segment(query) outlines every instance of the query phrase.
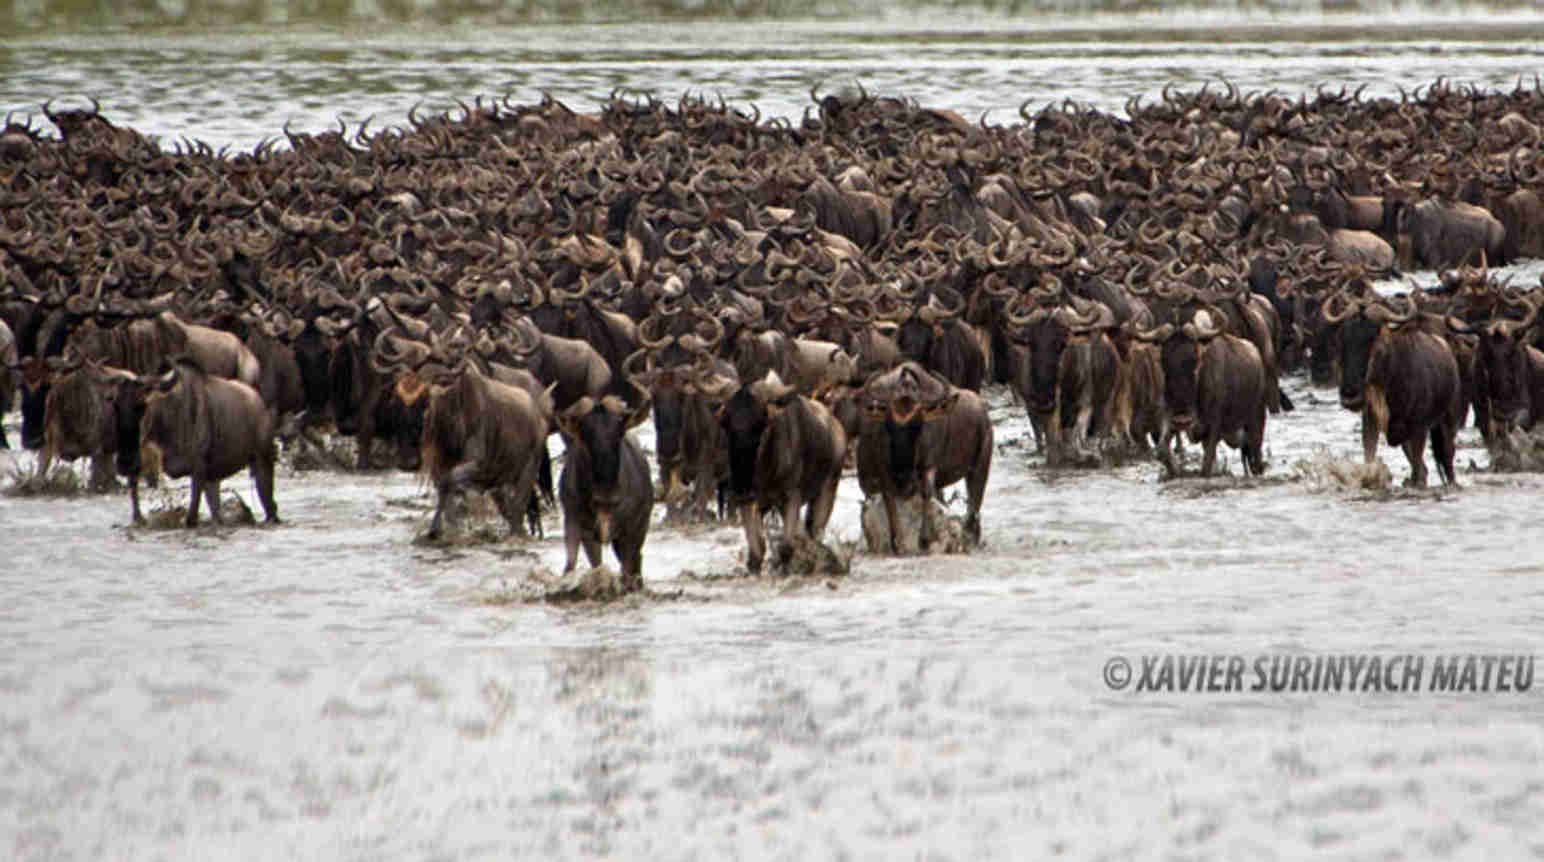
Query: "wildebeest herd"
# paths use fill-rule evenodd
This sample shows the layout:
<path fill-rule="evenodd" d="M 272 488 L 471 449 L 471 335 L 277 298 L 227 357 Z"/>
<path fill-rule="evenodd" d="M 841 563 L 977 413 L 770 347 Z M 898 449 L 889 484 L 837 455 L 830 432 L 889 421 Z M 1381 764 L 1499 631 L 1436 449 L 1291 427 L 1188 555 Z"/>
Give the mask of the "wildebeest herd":
<path fill-rule="evenodd" d="M 384 448 L 395 468 L 423 472 L 439 494 L 429 535 L 441 532 L 449 499 L 470 488 L 489 492 L 512 531 L 540 530 L 542 506 L 561 505 L 570 567 L 612 545 L 627 584 L 640 584 L 642 548 L 656 502 L 674 519 L 739 518 L 751 572 L 764 564 L 767 514 L 777 511 L 789 542 L 821 541 L 845 464 L 853 463 L 864 495 L 882 498 L 894 541 L 897 505 L 966 482 L 965 533 L 977 538 L 994 441 L 982 389 L 1006 384 L 1024 405 L 1050 466 L 1080 466 L 1113 451 L 1152 455 L 1170 476 L 1183 472 L 1182 433 L 1203 447 L 1202 475 L 1213 473 L 1220 441 L 1240 451 L 1247 473 L 1262 474 L 1269 415 L 1292 408 L 1280 377 L 1304 371 L 1362 416 L 1365 459 L 1374 460 L 1380 437 L 1406 451 L 1415 485 L 1425 483 L 1427 438 L 1443 482 L 1453 482 L 1454 433 L 1470 414 L 1487 443 L 1499 446 L 1534 422 L 1544 389 L 1537 319 L 1544 291 L 1496 280 L 1489 268 L 1544 254 L 1544 90 L 1481 91 L 1438 82 L 1392 99 L 1322 89 L 1295 97 L 1210 86 L 1127 103 L 1125 117 L 1062 101 L 1000 126 L 866 92 L 819 95 L 796 121 L 686 95 L 674 103 L 619 92 L 585 115 L 549 98 L 528 105 L 482 101 L 394 128 L 291 133 L 235 154 L 185 139 L 168 147 L 87 108 L 41 107 L 52 131 L 29 115 L 0 129 L 0 408 L 20 390 L 23 445 L 50 459 L 93 458 L 93 479 L 128 478 L 136 523 L 140 474 L 192 477 L 189 526 L 203 496 L 217 520 L 219 481 L 248 466 L 272 521 L 276 439 L 303 444 L 326 432 L 355 438 L 359 469 L 375 469 Z M 1387 299 L 1371 285 L 1414 270 L 1437 270 L 1441 281 Z M 651 418 L 656 432 L 657 483 L 629 429 Z M 566 445 L 556 484 L 545 442 L 558 432 Z"/>

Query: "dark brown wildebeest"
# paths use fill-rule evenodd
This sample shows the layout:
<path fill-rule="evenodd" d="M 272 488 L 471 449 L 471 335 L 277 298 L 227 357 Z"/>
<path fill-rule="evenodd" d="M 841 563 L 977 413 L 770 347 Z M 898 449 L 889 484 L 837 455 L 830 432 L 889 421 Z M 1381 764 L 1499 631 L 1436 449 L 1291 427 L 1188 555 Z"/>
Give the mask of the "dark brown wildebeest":
<path fill-rule="evenodd" d="M 958 481 L 967 482 L 967 512 L 964 524 L 968 537 L 980 542 L 980 512 L 993 454 L 993 431 L 984 400 L 975 393 L 954 386 L 927 371 L 918 363 L 907 361 L 892 371 L 872 376 L 860 394 L 865 415 L 857 446 L 858 479 L 865 496 L 882 495 L 891 536 L 892 552 L 899 552 L 897 501 L 921 494 L 924 504 Z M 925 550 L 931 542 L 929 519 L 924 517 L 920 545 Z"/>
<path fill-rule="evenodd" d="M 1479 336 L 1475 360 L 1476 388 L 1488 402 L 1490 427 L 1487 440 L 1506 441 L 1516 429 L 1531 430 L 1544 410 L 1544 352 L 1527 343 L 1527 335 L 1538 315 L 1541 303 L 1538 297 L 1521 299 L 1527 311 L 1522 320 L 1496 319 L 1478 328 L 1451 317 L 1446 322 L 1452 331 Z"/>
<path fill-rule="evenodd" d="M 91 457 L 91 484 L 97 488 L 111 481 L 110 469 L 127 478 L 130 486 L 131 512 L 135 524 L 144 522 L 139 505 L 138 482 L 143 464 L 150 467 L 146 474 L 152 482 L 159 471 L 158 460 L 139 443 L 139 421 L 143 411 L 136 377 L 132 372 L 107 366 L 92 359 L 77 363 L 72 353 L 54 361 L 54 378 L 47 395 L 45 442 L 40 454 L 39 475 L 46 475 L 54 457 L 68 462 L 84 456 Z"/>
<path fill-rule="evenodd" d="M 276 458 L 274 419 L 256 390 L 246 383 L 206 373 L 200 363 L 178 356 L 169 371 L 150 380 L 144 400 L 144 413 L 140 428 L 140 439 L 160 449 L 164 471 L 173 478 L 191 477 L 190 501 L 184 524 L 190 527 L 197 525 L 201 493 L 208 503 L 212 520 L 220 524 L 219 497 L 220 482 L 245 466 L 251 471 L 267 523 L 279 522 L 274 495 L 274 471 Z"/>
<path fill-rule="evenodd" d="M 1385 435 L 1389 446 L 1402 446 L 1411 466 L 1410 486 L 1425 487 L 1428 472 L 1423 459 L 1428 432 L 1440 475 L 1446 485 L 1456 481 L 1453 463 L 1456 433 L 1464 414 L 1460 372 L 1454 353 L 1446 339 L 1421 330 L 1422 320 L 1410 295 L 1402 295 L 1404 308 L 1397 311 L 1380 300 L 1354 300 L 1338 293 L 1325 303 L 1322 313 L 1327 321 L 1338 326 L 1341 377 L 1340 402 L 1345 409 L 1361 412 L 1364 459 L 1369 465 L 1375 461 L 1379 435 Z"/>
<path fill-rule="evenodd" d="M 1215 466 L 1217 444 L 1222 440 L 1242 452 L 1247 472 L 1257 475 L 1264 473 L 1263 442 L 1267 412 L 1267 386 L 1265 366 L 1256 347 L 1248 340 L 1222 332 L 1209 311 L 1198 310 L 1191 321 L 1178 328 L 1168 322 L 1155 329 L 1135 331 L 1135 338 L 1160 345 L 1164 388 L 1165 430 L 1157 453 L 1169 477 L 1180 475 L 1180 469 L 1173 459 L 1171 443 L 1175 434 L 1187 432 L 1192 442 L 1202 442 L 1204 453 L 1201 476 L 1210 476 Z"/>
<path fill-rule="evenodd" d="M 1113 313 L 1103 304 L 1086 303 L 1082 312 L 1068 306 L 1039 307 L 1027 314 L 1008 312 L 1013 339 L 1025 347 L 1013 386 L 1027 406 L 1032 421 L 1045 433 L 1047 462 L 1053 466 L 1083 454 L 1089 437 L 1109 433 L 1126 434 L 1129 430 L 1114 425 L 1122 417 L 1116 399 L 1120 387 L 1121 361 L 1114 344 L 1104 331 L 1113 324 Z M 1070 452 L 1063 436 L 1071 431 Z"/>
<path fill-rule="evenodd" d="M 728 449 L 724 429 L 714 416 L 713 405 L 704 395 L 704 391 L 737 389 L 739 384 L 732 366 L 725 360 L 700 352 L 695 361 L 657 368 L 647 356 L 644 370 L 635 372 L 631 368 L 646 351 L 640 350 L 627 360 L 628 371 L 639 389 L 649 394 L 652 404 L 662 497 L 667 506 L 667 516 L 689 496 L 686 508 L 687 517 L 702 519 L 709 517 L 709 501 L 716 488 L 728 478 Z"/>
<path fill-rule="evenodd" d="M 598 402 L 587 396 L 558 415 L 558 422 L 566 447 L 566 458 L 559 482 L 559 495 L 563 511 L 566 554 L 565 573 L 575 569 L 581 544 L 592 568 L 600 565 L 605 544 L 610 544 L 619 561 L 623 588 L 633 590 L 642 588 L 641 559 L 654 499 L 647 461 L 638 443 L 626 432 L 649 416 L 648 402 L 630 410 L 618 396 L 607 396 Z"/>
<path fill-rule="evenodd" d="M 991 369 L 990 339 L 959 317 L 964 308 L 964 302 L 952 288 L 941 286 L 934 289 L 927 301 L 901 323 L 895 335 L 895 341 L 902 357 L 912 360 L 936 372 L 956 386 L 978 392 Z M 948 295 L 950 304 L 946 305 L 939 298 L 940 292 Z"/>
<path fill-rule="evenodd" d="M 446 503 L 456 494 L 470 486 L 492 492 L 496 505 L 513 532 L 521 530 L 520 517 L 526 512 L 541 463 L 540 454 L 554 419 L 550 387 L 539 399 L 521 388 L 489 379 L 468 359 L 448 374 L 432 382 L 422 438 L 422 468 L 436 487 L 438 499 L 428 534 L 431 539 L 441 536 Z"/>
<path fill-rule="evenodd" d="M 846 433 L 825 406 L 798 393 L 771 371 L 763 379 L 741 386 L 730 397 L 727 386 L 708 396 L 717 400 L 729 396 L 717 412 L 728 437 L 731 504 L 739 510 L 747 539 L 747 570 L 759 573 L 766 551 L 764 512 L 780 508 L 789 541 L 809 540 L 819 542 L 831 514 L 847 446 Z M 808 505 L 804 518 L 800 509 Z"/>

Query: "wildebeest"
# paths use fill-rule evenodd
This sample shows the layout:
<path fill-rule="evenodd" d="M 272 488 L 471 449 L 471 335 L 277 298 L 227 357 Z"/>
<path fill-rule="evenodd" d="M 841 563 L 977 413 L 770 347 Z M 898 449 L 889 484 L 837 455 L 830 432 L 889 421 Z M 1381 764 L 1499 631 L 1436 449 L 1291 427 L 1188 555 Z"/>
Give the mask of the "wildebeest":
<path fill-rule="evenodd" d="M 967 484 L 966 534 L 978 542 L 980 537 L 980 510 L 992 460 L 993 432 L 984 400 L 974 393 L 951 385 L 914 362 L 907 362 L 888 372 L 872 376 L 860 393 L 866 415 L 857 445 L 858 478 L 865 496 L 883 495 L 893 551 L 899 552 L 897 501 L 920 494 L 925 502 L 962 478 Z M 925 549 L 932 540 L 925 517 L 920 542 Z"/>
<path fill-rule="evenodd" d="M 1529 329 L 1537 318 L 1541 303 L 1538 298 L 1527 298 L 1524 302 L 1528 310 L 1523 320 L 1496 320 L 1477 328 L 1449 316 L 1448 325 L 1452 331 L 1479 336 L 1475 360 L 1476 387 L 1489 404 L 1489 440 L 1506 440 L 1515 429 L 1531 430 L 1544 410 L 1544 352 L 1526 342 Z"/>
<path fill-rule="evenodd" d="M 1070 455 L 1082 454 L 1088 438 L 1114 430 L 1124 433 L 1129 429 L 1112 427 L 1118 416 L 1116 399 L 1120 385 L 1121 365 L 1118 351 L 1103 330 L 1113 323 L 1113 314 L 1106 306 L 1089 304 L 1082 313 L 1069 306 L 1040 307 L 1027 314 L 1009 313 L 1010 322 L 1015 328 L 1013 339 L 1025 347 L 1013 386 L 1027 406 L 1031 420 L 1045 433 L 1048 463 L 1060 463 Z M 1071 432 L 1071 453 L 1064 444 L 1064 433 Z"/>
<path fill-rule="evenodd" d="M 728 451 L 724 428 L 713 414 L 713 404 L 702 394 L 707 390 L 738 388 L 738 380 L 731 365 L 725 360 L 700 353 L 696 361 L 657 368 L 650 363 L 641 371 L 628 370 L 639 389 L 650 395 L 656 436 L 656 448 L 663 498 L 669 508 L 676 506 L 689 495 L 687 510 L 689 517 L 708 518 L 710 494 L 728 477 Z M 626 360 L 631 367 L 644 350 Z"/>
<path fill-rule="evenodd" d="M 940 287 L 910 316 L 901 322 L 894 339 L 903 357 L 915 361 L 936 372 L 953 384 L 972 391 L 979 391 L 992 365 L 989 340 L 975 328 L 958 317 L 964 306 L 963 300 L 950 288 Z M 945 306 L 938 298 L 941 292 L 950 296 L 952 304 Z"/>
<path fill-rule="evenodd" d="M 592 568 L 600 565 L 605 544 L 610 544 L 619 561 L 623 587 L 630 590 L 642 587 L 641 566 L 642 548 L 647 534 L 654 497 L 647 462 L 640 447 L 627 431 L 647 418 L 649 410 L 647 402 L 632 410 L 617 396 L 607 396 L 598 401 L 587 396 L 558 415 L 558 424 L 565 442 L 567 455 L 559 481 L 559 495 L 563 511 L 566 554 L 565 573 L 575 568 L 581 543 Z"/>
<path fill-rule="evenodd" d="M 117 473 L 127 478 L 130 486 L 133 523 L 144 522 L 139 503 L 138 480 L 144 464 L 151 468 L 144 472 L 152 481 L 160 470 L 154 457 L 145 458 L 140 444 L 139 421 L 143 412 L 136 375 L 126 370 L 110 367 L 91 359 L 76 364 L 71 353 L 54 361 L 56 374 L 48 392 L 44 443 L 40 455 L 38 474 L 45 476 L 54 457 L 68 462 L 84 456 L 90 456 L 93 487 L 111 482 L 109 458 Z"/>
<path fill-rule="evenodd" d="M 146 393 L 140 438 L 160 449 L 164 471 L 173 478 L 191 477 L 190 500 L 184 524 L 190 527 L 197 525 L 201 493 L 208 503 L 212 520 L 220 524 L 219 491 L 221 481 L 247 466 L 255 481 L 267 523 L 279 522 L 274 495 L 274 473 L 276 458 L 274 418 L 255 389 L 248 384 L 204 372 L 202 364 L 179 355 L 164 374 L 152 379 L 153 388 Z"/>
<path fill-rule="evenodd" d="M 1135 337 L 1159 345 L 1164 384 L 1165 431 L 1157 452 L 1168 476 L 1178 476 L 1170 445 L 1174 435 L 1188 431 L 1191 441 L 1203 443 L 1204 455 L 1201 476 L 1210 476 L 1215 466 L 1216 447 L 1221 440 L 1242 451 L 1247 471 L 1256 475 L 1264 473 L 1263 441 L 1267 412 L 1267 384 L 1265 367 L 1257 348 L 1248 340 L 1222 332 L 1209 311 L 1198 310 L 1191 321 L 1178 328 L 1169 322 L 1155 329 L 1135 331 Z"/>
<path fill-rule="evenodd" d="M 255 354 L 233 333 L 182 321 L 174 312 L 167 310 L 154 317 L 159 343 L 167 356 L 184 355 L 208 374 L 241 382 L 256 389 L 261 383 L 261 365 Z"/>
<path fill-rule="evenodd" d="M 760 570 L 766 551 L 764 512 L 780 508 L 787 538 L 819 541 L 831 514 L 847 446 L 846 433 L 825 406 L 798 393 L 771 371 L 763 379 L 739 387 L 719 409 L 719 418 L 726 431 L 729 446 L 731 504 L 740 511 L 747 539 L 747 569 L 754 573 Z M 801 508 L 808 506 L 802 519 Z M 719 389 L 720 398 L 728 393 Z"/>
<path fill-rule="evenodd" d="M 539 399 L 520 388 L 486 378 L 468 358 L 453 371 L 431 384 L 422 440 L 422 468 L 436 488 L 438 499 L 427 536 L 437 538 L 441 535 L 445 508 L 452 497 L 470 486 L 491 492 L 502 516 L 514 531 L 520 530 L 520 519 L 535 484 L 553 414 L 550 386 Z"/>
<path fill-rule="evenodd" d="M 1471 204 L 1428 199 L 1414 204 L 1399 203 L 1395 218 L 1399 233 L 1410 237 L 1415 261 L 1433 269 L 1440 269 L 1484 260 L 1494 264 L 1505 262 L 1505 228 L 1489 211 Z"/>
<path fill-rule="evenodd" d="M 611 390 L 613 373 L 603 356 L 587 342 L 552 335 L 542 331 L 528 318 L 522 318 L 514 325 L 515 339 L 509 348 L 532 373 L 545 384 L 556 384 L 553 394 L 554 410 L 564 410 L 586 396 L 597 398 Z"/>
<path fill-rule="evenodd" d="M 1398 311 L 1380 301 L 1352 300 L 1339 293 L 1326 302 L 1321 314 L 1339 327 L 1341 380 L 1340 399 L 1343 408 L 1361 413 L 1364 460 L 1370 465 L 1375 460 L 1379 436 L 1385 434 L 1389 445 L 1403 447 L 1411 468 L 1410 486 L 1425 487 L 1428 472 L 1423 459 L 1428 432 L 1435 460 L 1444 483 L 1456 482 L 1453 464 L 1456 432 L 1464 414 L 1459 366 L 1452 350 L 1445 339 L 1421 330 L 1416 306 L 1408 294 L 1402 297 L 1404 308 Z"/>

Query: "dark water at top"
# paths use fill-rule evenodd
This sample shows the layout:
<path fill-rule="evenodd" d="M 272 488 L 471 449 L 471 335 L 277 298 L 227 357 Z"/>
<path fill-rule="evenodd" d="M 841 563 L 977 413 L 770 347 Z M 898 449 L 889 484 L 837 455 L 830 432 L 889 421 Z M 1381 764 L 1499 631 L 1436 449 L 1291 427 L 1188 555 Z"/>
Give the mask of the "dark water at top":
<path fill-rule="evenodd" d="M 125 499 L 0 500 L 0 859 L 995 858 L 1524 858 L 1544 847 L 1544 693 L 1143 696 L 1108 691 L 1100 670 L 1116 654 L 1543 653 L 1544 588 L 1536 474 L 1494 475 L 1472 429 L 1462 433 L 1456 491 L 1364 490 L 1346 476 L 1359 448 L 1358 421 L 1328 392 L 1287 381 L 1298 411 L 1270 419 L 1266 479 L 1158 484 L 1156 465 L 1051 474 L 1031 455 L 1022 408 L 992 392 L 999 447 L 983 513 L 986 547 L 968 558 L 858 559 L 852 576 L 831 583 L 730 577 L 744 546 L 737 529 L 654 530 L 644 554 L 647 585 L 680 598 L 574 609 L 509 602 L 510 586 L 532 566 L 561 566 L 561 541 L 419 547 L 431 499 L 413 476 L 280 473 L 281 529 L 125 530 Z M 852 85 L 1011 123 L 1019 107 L 1071 98 L 1117 112 L 1128 97 L 1220 80 L 1296 94 L 1321 83 L 1395 94 L 1443 75 L 1479 86 L 1510 86 L 1544 68 L 1544 28 L 1529 5 L 1373 4 L 1144 4 L 1035 4 L 588 4 L 572 17 L 553 4 L 310 4 L 133 6 L 147 22 L 157 9 L 196 10 L 211 26 L 127 28 L 129 4 L 86 4 L 0 46 L 0 108 L 33 112 L 44 99 L 97 97 L 108 118 L 175 141 L 184 136 L 246 149 L 291 127 L 314 132 L 336 121 L 403 124 L 415 103 L 434 111 L 482 94 L 533 102 L 544 90 L 584 110 L 619 86 L 673 98 L 690 89 L 795 117 L 809 104 L 808 88 Z M 856 539 L 859 498 L 846 478 L 831 527 L 837 539 Z M 28 23 L 58 4 L 8 3 Z M 1383 450 L 1397 482 L 1407 474 L 1402 454 Z M 182 503 L 184 485 L 150 501 Z"/>

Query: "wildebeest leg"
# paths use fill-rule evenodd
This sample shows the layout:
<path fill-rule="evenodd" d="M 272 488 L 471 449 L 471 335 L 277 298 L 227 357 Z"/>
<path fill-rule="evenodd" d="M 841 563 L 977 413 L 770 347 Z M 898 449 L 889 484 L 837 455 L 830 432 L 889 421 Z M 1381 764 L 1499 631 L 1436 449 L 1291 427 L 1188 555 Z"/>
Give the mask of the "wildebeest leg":
<path fill-rule="evenodd" d="M 603 563 L 603 545 L 598 539 L 583 537 L 581 539 L 583 548 L 587 559 L 591 568 L 597 568 Z"/>
<path fill-rule="evenodd" d="M 886 492 L 881 495 L 885 507 L 892 553 L 898 555 L 902 552 L 898 534 L 898 515 L 896 498 L 890 493 Z"/>
<path fill-rule="evenodd" d="M 136 525 L 140 525 L 145 523 L 145 519 L 141 511 L 138 488 L 139 481 L 139 475 L 137 471 L 128 476 L 131 498 L 132 523 Z"/>
<path fill-rule="evenodd" d="M 542 511 L 541 495 L 533 494 L 529 498 L 525 512 L 526 522 L 529 534 L 538 539 L 544 538 L 544 532 L 541 519 Z"/>
<path fill-rule="evenodd" d="M 641 564 L 642 541 L 637 542 L 630 547 L 625 547 L 620 540 L 613 545 L 613 550 L 617 554 L 621 567 L 622 583 L 625 589 L 630 591 L 642 589 Z"/>
<path fill-rule="evenodd" d="M 807 536 L 804 520 L 799 517 L 802 506 L 802 501 L 796 489 L 790 491 L 785 498 L 783 505 L 782 514 L 784 537 L 788 542 L 792 543 L 796 540 Z"/>
<path fill-rule="evenodd" d="M 754 502 L 740 506 L 741 518 L 747 541 L 747 570 L 753 574 L 759 573 L 765 554 L 765 543 L 764 526 L 758 504 Z"/>
<path fill-rule="evenodd" d="M 1456 427 L 1447 423 L 1440 423 L 1433 426 L 1430 433 L 1433 457 L 1443 482 L 1449 485 L 1456 484 L 1454 465 Z"/>
<path fill-rule="evenodd" d="M 1218 430 L 1214 427 L 1208 430 L 1203 442 L 1203 449 L 1204 453 L 1201 474 L 1203 478 L 1210 477 L 1215 466 L 1216 452 L 1219 442 Z"/>
<path fill-rule="evenodd" d="M 938 498 L 939 504 L 943 504 L 941 492 L 935 485 L 936 471 L 929 469 L 924 472 L 920 482 L 922 502 L 919 525 L 919 551 L 925 551 L 930 548 L 936 537 L 932 515 L 932 501 Z"/>
<path fill-rule="evenodd" d="M 274 493 L 274 477 L 276 458 L 276 453 L 271 445 L 265 451 L 260 452 L 250 471 L 255 482 L 260 503 L 264 511 L 266 523 L 275 524 L 280 523 Z"/>
<path fill-rule="evenodd" d="M 360 406 L 359 424 L 355 436 L 357 448 L 356 459 L 356 471 L 366 471 L 372 469 L 371 451 L 373 447 L 376 421 L 375 416 L 376 404 L 373 398 Z"/>
<path fill-rule="evenodd" d="M 1177 477 L 1181 470 L 1175 460 L 1174 447 L 1170 442 L 1178 436 L 1172 427 L 1165 427 L 1157 448 L 1158 459 L 1165 469 L 1165 475 L 1170 478 Z"/>
<path fill-rule="evenodd" d="M 224 526 L 223 518 L 220 512 L 220 480 L 206 479 L 203 483 L 204 496 L 209 508 L 211 520 L 218 526 Z"/>
<path fill-rule="evenodd" d="M 1091 393 L 1085 391 L 1080 395 L 1074 422 L 1073 435 L 1073 446 L 1075 455 L 1081 458 L 1087 453 L 1089 432 L 1094 414 L 1094 407 Z"/>
<path fill-rule="evenodd" d="M 1264 474 L 1265 464 L 1263 456 L 1263 439 L 1264 431 L 1267 420 L 1265 410 L 1260 410 L 1248 431 L 1246 442 L 1251 470 L 1256 477 Z"/>
<path fill-rule="evenodd" d="M 1427 486 L 1428 471 L 1424 461 L 1424 454 L 1426 443 L 1426 436 L 1424 432 L 1415 433 L 1404 443 L 1403 448 L 1411 467 L 1411 475 L 1405 484 L 1409 487 L 1422 488 Z"/>
<path fill-rule="evenodd" d="M 1046 443 L 1044 437 L 1044 433 L 1040 419 L 1032 410 L 1026 410 L 1029 417 L 1032 429 L 1032 435 L 1034 440 L 1037 453 L 1045 454 L 1045 449 Z"/>
<path fill-rule="evenodd" d="M 438 500 L 427 536 L 431 541 L 441 538 L 445 511 L 454 495 L 461 492 L 466 484 L 475 473 L 479 466 L 476 461 L 467 461 L 451 469 L 438 484 L 437 491 Z"/>
<path fill-rule="evenodd" d="M 92 454 L 90 458 L 90 474 L 87 486 L 93 491 L 108 491 L 114 489 L 116 485 L 116 472 L 112 462 L 112 456 L 108 453 L 98 452 Z"/>
<path fill-rule="evenodd" d="M 581 542 L 578 525 L 576 519 L 565 517 L 564 522 L 564 538 L 566 558 L 564 573 L 572 572 L 576 566 Z"/>
<path fill-rule="evenodd" d="M 1505 429 L 1497 430 L 1491 419 L 1488 398 L 1476 398 L 1471 405 L 1474 416 L 1474 424 L 1481 433 L 1483 442 L 1487 447 L 1500 440 L 1506 440 Z"/>
<path fill-rule="evenodd" d="M 986 459 L 977 462 L 981 465 L 967 476 L 967 513 L 963 524 L 966 534 L 974 543 L 979 544 L 981 540 L 981 530 L 980 511 L 984 501 L 984 492 L 989 477 L 990 455 L 990 448 L 988 445 Z"/>
<path fill-rule="evenodd" d="M 833 509 L 839 481 L 839 477 L 823 487 L 815 500 L 811 502 L 807 512 L 806 535 L 814 541 L 820 541 Z"/>
<path fill-rule="evenodd" d="M 190 487 L 190 500 L 185 520 L 185 527 L 195 527 L 198 522 L 199 508 L 203 494 L 202 481 L 195 475 L 191 478 Z"/>
<path fill-rule="evenodd" d="M 510 512 L 501 512 L 510 524 L 512 532 L 524 535 L 524 525 L 521 518 L 537 495 L 537 480 L 541 467 L 540 458 L 529 460 L 511 488 Z"/>

